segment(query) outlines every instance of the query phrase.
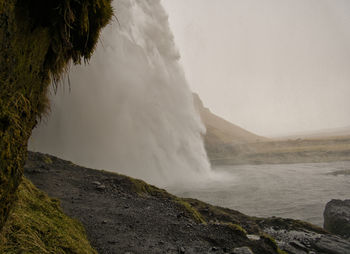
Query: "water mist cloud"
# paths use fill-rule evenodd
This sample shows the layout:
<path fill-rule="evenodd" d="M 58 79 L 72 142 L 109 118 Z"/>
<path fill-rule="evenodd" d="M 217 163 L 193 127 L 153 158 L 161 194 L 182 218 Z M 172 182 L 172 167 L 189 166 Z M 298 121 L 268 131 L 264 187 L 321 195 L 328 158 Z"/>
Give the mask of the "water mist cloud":
<path fill-rule="evenodd" d="M 47 122 L 43 122 L 34 132 L 30 145 L 31 149 L 56 155 L 86 166 L 116 171 L 144 179 L 156 184 L 163 185 L 194 179 L 209 172 L 209 165 L 201 136 L 205 130 L 193 106 L 192 96 L 181 68 L 178 63 L 179 54 L 174 44 L 173 36 L 169 28 L 167 16 L 159 1 L 129 0 L 121 0 L 114 3 L 120 26 L 116 22 L 103 31 L 102 39 L 89 65 L 73 67 L 70 72 L 71 92 L 61 87 L 56 95 L 51 95 L 52 111 Z"/>
<path fill-rule="evenodd" d="M 350 0 L 239 0 L 161 0 L 169 14 L 170 25 L 175 36 L 175 41 L 181 52 L 181 60 L 191 87 L 200 96 L 207 107 L 220 116 L 250 131 L 263 136 L 277 136 L 350 126 L 350 102 L 348 98 L 350 93 L 350 28 Z"/>

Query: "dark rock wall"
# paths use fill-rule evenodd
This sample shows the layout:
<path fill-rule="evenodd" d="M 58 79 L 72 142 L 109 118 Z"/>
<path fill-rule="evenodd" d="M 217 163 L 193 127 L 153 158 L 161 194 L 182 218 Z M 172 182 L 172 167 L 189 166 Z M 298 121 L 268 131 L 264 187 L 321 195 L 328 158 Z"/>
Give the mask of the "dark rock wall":
<path fill-rule="evenodd" d="M 21 181 L 27 149 L 27 142 L 35 125 L 40 118 L 48 109 L 48 101 L 46 95 L 48 86 L 52 80 L 57 83 L 62 73 L 67 70 L 67 66 L 71 60 L 75 63 L 80 63 L 81 59 L 89 60 L 98 39 L 101 28 L 105 26 L 111 18 L 113 13 L 110 0 L 84 0 L 80 1 L 68 0 L 56 0 L 52 1 L 42 0 L 0 0 L 0 231 L 3 226 L 9 213 L 12 204 L 15 199 L 15 192 Z"/>
<path fill-rule="evenodd" d="M 324 229 L 332 233 L 340 236 L 344 238 L 350 238 L 350 200 L 336 200 L 334 199 L 327 203 L 325 208 L 324 215 Z"/>

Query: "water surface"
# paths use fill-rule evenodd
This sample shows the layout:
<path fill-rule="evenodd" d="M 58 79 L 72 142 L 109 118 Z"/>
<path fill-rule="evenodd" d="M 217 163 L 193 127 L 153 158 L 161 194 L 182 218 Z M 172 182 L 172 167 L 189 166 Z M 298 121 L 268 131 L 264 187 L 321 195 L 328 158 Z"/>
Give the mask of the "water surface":
<path fill-rule="evenodd" d="M 291 218 L 304 220 L 320 226 L 323 226 L 323 212 L 326 203 L 332 199 L 350 199 L 350 175 L 333 175 L 328 173 L 340 170 L 345 170 L 350 169 L 350 162 L 333 162 L 331 163 L 283 164 L 275 165 L 251 165 L 217 166 L 213 169 L 216 173 L 214 179 L 189 187 L 184 187 L 170 188 L 169 190 L 179 196 L 196 198 L 212 204 L 237 210 L 252 216 L 269 217 L 273 216 Z"/>

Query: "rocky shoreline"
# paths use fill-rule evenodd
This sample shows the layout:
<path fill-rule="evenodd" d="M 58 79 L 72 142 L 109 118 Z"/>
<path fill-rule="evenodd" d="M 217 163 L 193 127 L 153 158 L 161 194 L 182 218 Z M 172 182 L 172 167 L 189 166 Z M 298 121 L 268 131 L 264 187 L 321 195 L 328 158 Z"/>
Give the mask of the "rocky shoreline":
<path fill-rule="evenodd" d="M 77 219 L 83 223 L 92 246 L 100 253 L 204 253 L 256 253 L 289 253 L 302 254 L 307 253 L 330 254 L 345 254 L 350 252 L 350 242 L 346 240 L 331 234 L 320 228 L 301 221 L 277 218 L 254 218 L 233 210 L 214 206 L 194 199 L 181 199 L 153 186 L 129 177 L 104 171 L 85 168 L 49 155 L 29 152 L 28 159 L 25 168 L 25 176 L 31 180 L 38 188 L 46 192 L 52 197 L 60 199 L 64 212 L 70 216 Z"/>
<path fill-rule="evenodd" d="M 338 200 L 334 199 L 327 203 L 324 213 L 324 228 L 328 231 L 338 235 L 343 238 L 350 240 L 350 200 Z"/>

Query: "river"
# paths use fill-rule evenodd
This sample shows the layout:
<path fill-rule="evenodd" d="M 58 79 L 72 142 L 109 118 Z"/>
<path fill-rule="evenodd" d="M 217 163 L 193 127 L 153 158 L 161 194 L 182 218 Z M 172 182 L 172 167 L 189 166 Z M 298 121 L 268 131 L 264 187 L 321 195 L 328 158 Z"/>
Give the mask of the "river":
<path fill-rule="evenodd" d="M 196 198 L 211 204 L 238 210 L 250 216 L 269 217 L 274 216 L 287 218 L 300 219 L 321 226 L 323 225 L 323 212 L 326 203 L 332 199 L 350 199 L 350 175 L 335 175 L 330 173 L 340 170 L 346 170 L 350 169 L 350 161 L 345 162 L 319 163 L 294 164 L 260 165 L 216 166 L 213 170 L 216 176 L 212 179 L 203 183 L 185 187 L 170 188 L 169 191 L 179 196 L 186 197 Z"/>

